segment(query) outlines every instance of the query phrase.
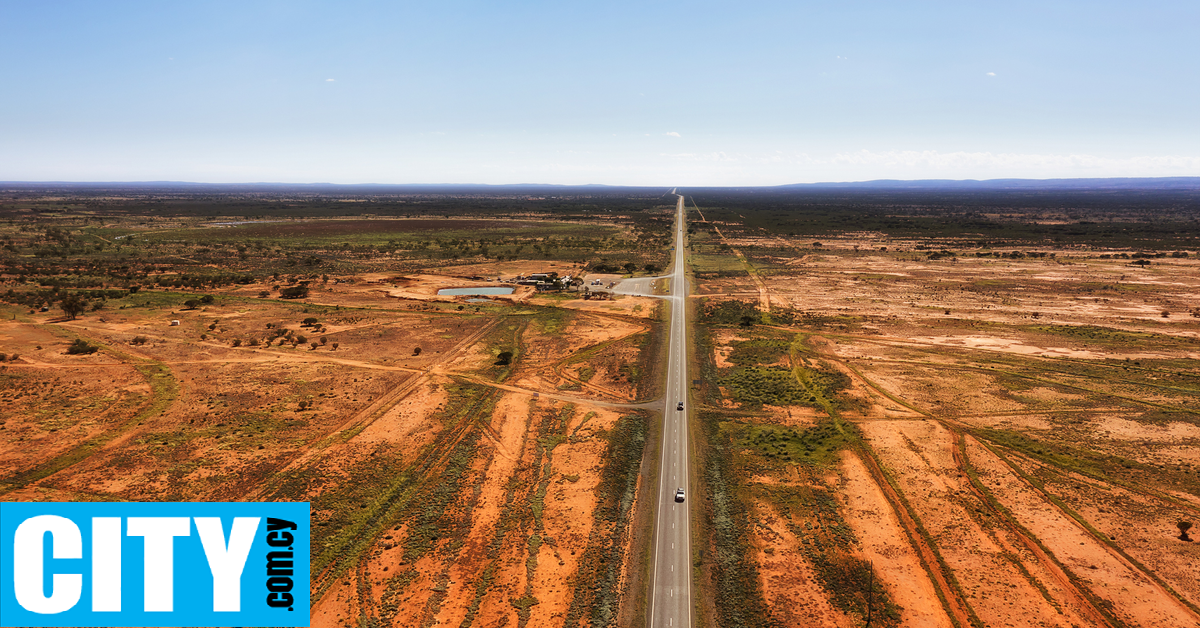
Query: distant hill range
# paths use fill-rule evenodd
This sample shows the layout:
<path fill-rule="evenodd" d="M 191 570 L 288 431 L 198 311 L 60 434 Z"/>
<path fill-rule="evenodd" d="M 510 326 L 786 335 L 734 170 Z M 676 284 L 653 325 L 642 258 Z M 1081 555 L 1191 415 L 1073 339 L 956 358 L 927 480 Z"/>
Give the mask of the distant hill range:
<path fill-rule="evenodd" d="M 1161 178 L 1085 178 L 1063 179 L 1011 179 L 965 180 L 932 179 L 926 180 L 877 180 L 858 182 L 829 182 L 775 186 L 775 189 L 794 189 L 798 190 L 826 188 L 884 190 L 1093 190 L 1111 189 L 1116 190 L 1200 190 L 1200 177 L 1165 177 Z"/>

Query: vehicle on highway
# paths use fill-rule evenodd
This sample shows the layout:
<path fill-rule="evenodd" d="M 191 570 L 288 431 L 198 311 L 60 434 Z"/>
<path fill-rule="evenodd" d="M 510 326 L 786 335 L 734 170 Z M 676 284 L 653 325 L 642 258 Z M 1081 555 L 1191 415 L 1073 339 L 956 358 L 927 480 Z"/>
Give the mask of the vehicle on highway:
<path fill-rule="evenodd" d="M 684 408 L 684 404 L 682 401 L 677 403 L 677 410 L 682 411 Z"/>
<path fill-rule="evenodd" d="M 678 488 L 676 492 L 674 498 L 676 502 L 685 502 L 685 492 L 683 488 Z"/>

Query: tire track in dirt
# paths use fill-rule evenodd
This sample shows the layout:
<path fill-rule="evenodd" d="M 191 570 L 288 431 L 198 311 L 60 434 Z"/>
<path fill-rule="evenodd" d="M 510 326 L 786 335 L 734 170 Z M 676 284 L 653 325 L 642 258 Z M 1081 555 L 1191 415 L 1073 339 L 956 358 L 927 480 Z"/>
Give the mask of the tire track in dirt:
<path fill-rule="evenodd" d="M 463 417 L 432 449 L 426 457 L 407 467 L 374 506 L 375 512 L 372 516 L 354 525 L 357 530 L 352 541 L 348 541 L 319 573 L 312 576 L 311 589 L 313 599 L 318 600 L 332 587 L 334 580 L 350 567 L 359 572 L 368 558 L 367 550 L 376 542 L 383 526 L 391 523 L 398 513 L 403 511 L 426 484 L 443 472 L 446 460 L 452 455 L 455 449 L 479 424 L 479 415 L 484 408 L 490 408 L 495 392 L 488 391 L 467 408 Z M 415 470 L 415 477 L 405 477 Z"/>
<path fill-rule="evenodd" d="M 1185 509 L 1200 515 L 1200 506 L 1163 493 L 1108 477 L 1105 481 L 1112 482 L 1127 490 L 1175 507 Z M 952 419 L 944 417 L 937 419 L 948 427 L 952 425 L 968 432 L 978 438 L 974 431 L 975 427 L 963 421 L 975 417 L 999 417 L 1046 414 L 1046 410 L 1018 411 L 1009 410 L 992 413 L 983 413 L 961 414 Z M 865 376 L 860 370 L 853 366 L 849 358 L 842 358 L 825 353 L 821 357 L 833 362 L 840 363 L 853 372 L 868 386 L 892 400 L 930 419 L 935 418 L 932 414 L 916 407 L 890 393 Z M 1105 407 L 1091 409 L 1056 409 L 1053 413 L 1060 414 L 1075 413 L 1083 414 L 1104 411 Z M 893 344 L 888 342 L 880 342 L 874 337 L 863 337 L 838 334 L 827 334 L 831 337 L 846 338 L 881 344 Z M 947 365 L 930 362 L 919 362 L 924 366 L 942 367 Z M 978 351 L 995 351 L 990 349 L 965 347 L 962 349 Z M 921 344 L 898 339 L 895 344 Z M 771 327 L 784 331 L 797 331 L 784 327 Z M 886 362 L 889 360 L 874 358 L 873 362 Z M 998 372 L 992 369 L 980 369 L 985 372 L 991 373 Z M 1050 385 L 1061 385 L 1056 382 L 1044 381 Z M 1035 358 L 1044 359 L 1039 356 L 1026 356 Z M 926 345 L 934 348 L 939 345 Z"/>
<path fill-rule="evenodd" d="M 1125 625 L 1106 610 L 1106 602 L 1097 598 L 1091 591 L 1079 588 L 1054 556 L 1046 550 L 1033 538 L 979 485 L 964 456 L 965 440 L 961 430 L 971 430 L 970 426 L 953 419 L 937 418 L 886 392 L 852 366 L 826 353 L 821 357 L 843 364 L 858 375 L 864 383 L 895 401 L 940 423 L 956 437 L 956 445 L 953 451 L 955 464 L 965 477 L 970 478 L 968 485 L 977 498 L 1004 523 L 1007 529 L 1053 578 L 1056 583 L 1069 597 L 1074 606 L 1099 625 L 1120 626 Z M 1080 515 L 1064 511 L 1064 515 L 1069 516 L 1110 552 L 1114 552 L 1122 563 L 1133 571 L 1142 575 L 1155 584 L 1161 594 L 1182 604 L 1194 616 L 1198 610 L 1172 589 L 1101 535 L 1082 522 Z M 1044 488 L 1034 487 L 1029 478 L 1022 477 L 1022 481 L 1042 493 L 1046 502 L 1063 512 L 1063 507 Z M 953 366 L 929 362 L 921 364 L 940 367 Z M 996 371 L 974 367 L 973 370 Z M 1011 467 L 1014 463 L 1001 457 Z M 1137 492 L 1148 495 L 1143 491 L 1133 488 Z M 1058 383 L 1045 381 L 1053 386 Z"/>
<path fill-rule="evenodd" d="M 1163 597 L 1172 599 L 1186 609 L 1187 613 L 1200 625 L 1200 609 L 1177 592 L 1149 569 L 1127 553 L 1104 534 L 1095 529 L 1086 519 L 1064 504 L 1061 499 L 1049 492 L 1041 483 L 1036 481 L 1005 455 L 999 451 L 1000 447 L 977 437 L 975 441 L 981 444 L 1007 465 L 1026 487 L 1042 496 L 1044 502 L 1063 516 L 1071 520 L 1087 535 L 1091 537 L 1095 542 L 1129 570 L 1140 575 L 1153 585 Z"/>
<path fill-rule="evenodd" d="M 1124 625 L 1105 610 L 1102 603 L 1098 602 L 1090 591 L 1082 591 L 1065 572 L 1061 564 L 1009 516 L 1007 512 L 979 485 L 966 460 L 964 437 L 959 429 L 966 426 L 956 422 L 938 418 L 887 392 L 847 362 L 825 353 L 821 356 L 833 362 L 840 363 L 857 375 L 862 382 L 894 401 L 939 423 L 953 435 L 955 446 L 952 450 L 954 464 L 961 474 L 969 479 L 967 483 L 978 500 L 1002 522 L 1007 529 L 1038 562 L 1042 569 L 1052 577 L 1061 591 L 1067 595 L 1070 603 L 1086 617 L 1098 625 L 1117 627 Z M 997 544 L 1016 556 L 1016 553 L 1006 540 L 999 535 L 988 533 Z M 1033 575 L 1021 568 L 1028 578 L 1035 579 Z"/>
<path fill-rule="evenodd" d="M 933 582 L 937 596 L 949 618 L 959 628 L 983 625 L 965 599 L 952 571 L 941 556 L 932 537 L 920 522 L 908 501 L 901 496 L 901 491 L 884 470 L 877 454 L 864 438 L 859 448 L 859 457 L 871 478 L 881 491 L 897 516 L 905 533 L 923 568 Z M 841 366 L 855 374 L 862 383 L 893 401 L 925 418 L 932 418 L 932 414 L 888 392 L 840 357 L 821 350 L 819 345 L 810 343 L 809 346 L 815 355 L 830 362 Z M 907 419 L 889 419 L 888 421 L 904 421 Z"/>
<path fill-rule="evenodd" d="M 642 402 L 615 402 L 579 397 L 529 389 L 503 384 L 488 381 L 479 377 L 461 373 L 443 372 L 449 377 L 502 390 L 571 403 L 577 403 L 606 408 L 625 409 L 661 409 L 664 405 L 664 401 L 661 397 L 655 400 Z"/>
<path fill-rule="evenodd" d="M 638 329 L 617 337 L 612 338 L 580 349 L 567 356 L 563 357 L 547 367 L 543 367 L 541 371 L 550 370 L 556 377 L 570 381 L 595 392 L 618 399 L 621 399 L 626 396 L 604 387 L 581 380 L 576 377 L 561 372 L 561 368 L 571 361 L 584 354 L 601 350 L 616 343 L 638 334 L 650 330 L 650 326 L 637 321 Z M 617 318 L 606 316 L 602 314 L 589 314 L 588 316 L 595 318 Z M 625 322 L 635 322 L 627 320 Z"/>
<path fill-rule="evenodd" d="M 1045 372 L 1076 376 L 1077 373 L 1052 367 L 1064 361 L 1080 363 L 1090 367 L 1100 367 L 1112 370 L 1130 368 L 1125 365 L 1106 364 L 1102 362 L 1083 362 L 1072 358 L 1054 357 L 1032 354 L 1016 354 L 986 347 L 977 347 L 954 345 L 949 345 L 953 349 L 966 352 L 992 353 L 1039 361 L 1047 363 L 1037 368 Z M 985 367 L 916 361 L 910 361 L 914 363 L 950 368 L 972 369 L 1015 376 L 1060 386 L 1080 389 L 1086 392 L 1114 397 L 1124 400 L 1133 401 L 1165 409 L 1200 414 L 1200 412 L 1186 407 L 1178 408 L 1139 400 L 1110 393 L 1099 392 L 1070 384 L 1038 379 L 1031 376 L 1000 370 L 995 367 Z M 917 347 L 921 350 L 928 351 L 947 348 L 948 344 L 924 343 L 909 339 L 903 339 L 874 336 L 862 336 L 846 334 L 827 334 L 832 337 L 888 346 L 902 346 Z M 1132 380 L 1121 377 L 1108 377 L 1104 381 L 1149 387 L 1179 393 L 1197 395 L 1197 390 L 1157 383 L 1145 380 Z M 910 362 L 904 360 L 880 358 L 871 358 L 877 362 Z M 782 327 L 772 327 L 776 329 L 789 330 Z M 1143 367 L 1143 371 L 1154 371 Z"/>
<path fill-rule="evenodd" d="M 769 313 L 772 307 L 771 290 L 764 280 L 758 274 L 757 269 L 754 268 L 741 250 L 733 248 L 724 234 L 714 225 L 713 230 L 725 245 L 730 246 L 730 250 L 739 260 L 746 269 L 748 275 L 756 287 L 760 305 L 762 306 L 765 312 Z M 693 199 L 693 204 L 698 213 L 700 210 Z M 700 217 L 704 218 L 702 212 Z"/>
<path fill-rule="evenodd" d="M 953 427 L 945 426 L 955 439 L 955 445 L 952 451 L 954 462 L 961 473 L 968 478 L 967 484 L 975 496 L 998 519 L 1003 522 L 1010 533 L 1019 540 L 1026 551 L 1033 555 L 1042 567 L 1068 596 L 1070 602 L 1088 618 L 1097 624 L 1117 628 L 1121 627 L 1122 623 L 1106 611 L 1091 592 L 1081 589 L 1064 570 L 1064 566 L 1022 527 L 1009 513 L 979 482 L 978 478 L 971 470 L 967 458 L 965 436 Z M 997 536 L 993 536 L 1001 545 L 1007 545 Z"/>
<path fill-rule="evenodd" d="M 435 372 L 436 366 L 453 358 L 476 342 L 498 324 L 499 320 L 492 320 L 454 346 L 435 361 L 429 369 L 407 380 L 400 386 L 386 393 L 366 407 L 352 415 L 349 419 L 290 454 L 285 461 L 271 477 L 249 496 L 252 500 L 275 491 L 284 474 L 300 469 L 306 466 L 327 447 L 332 444 L 340 437 L 344 440 L 349 440 L 391 409 Z"/>
<path fill-rule="evenodd" d="M 935 585 L 939 600 L 955 625 L 960 628 L 981 625 L 962 596 L 956 584 L 952 584 L 948 576 L 950 570 L 935 549 L 935 545 L 924 529 L 918 522 L 907 501 L 900 497 L 898 488 L 894 486 L 884 471 L 874 451 L 864 444 L 864 455 L 860 456 L 870 475 L 883 492 L 899 519 L 911 545 L 916 551 L 922 565 Z"/>
<path fill-rule="evenodd" d="M 178 396 L 179 382 L 165 364 L 149 358 L 140 358 L 112 347 L 100 341 L 90 340 L 104 351 L 125 360 L 109 366 L 119 366 L 130 365 L 145 378 L 151 390 L 150 400 L 131 417 L 112 429 L 103 432 L 34 467 L 15 474 L 0 484 L 0 495 L 22 488 L 50 477 L 89 459 L 95 454 L 106 451 L 127 441 L 148 421 L 165 413 Z M 69 332 L 57 326 L 43 326 L 56 335 L 66 335 L 81 339 L 85 337 L 74 331 Z"/>

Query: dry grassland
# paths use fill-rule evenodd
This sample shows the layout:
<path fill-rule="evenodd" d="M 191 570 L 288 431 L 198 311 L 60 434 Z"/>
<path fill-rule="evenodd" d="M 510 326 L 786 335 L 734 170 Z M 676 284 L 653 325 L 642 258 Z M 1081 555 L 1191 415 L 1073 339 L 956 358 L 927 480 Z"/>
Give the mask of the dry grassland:
<path fill-rule="evenodd" d="M 313 504 L 313 626 L 572 625 L 624 621 L 635 611 L 641 566 L 628 550 L 649 512 L 643 504 L 642 459 L 653 417 L 657 320 L 655 301 L 631 297 L 597 303 L 534 295 L 531 287 L 485 301 L 435 295 L 441 287 L 481 285 L 456 275 L 380 273 L 335 277 L 314 286 L 303 302 L 257 298 L 264 285 L 254 283 L 210 291 L 215 302 L 190 310 L 168 291 L 143 290 L 69 321 L 59 311 L 33 312 L 7 305 L 0 327 L 0 352 L 19 356 L 0 365 L 0 493 L 5 500 L 296 500 Z M 92 354 L 70 355 L 65 349 L 77 338 L 99 348 Z M 502 272 L 528 272 L 539 264 L 507 262 Z"/>
<path fill-rule="evenodd" d="M 820 248 L 788 238 L 726 240 L 741 261 L 718 269 L 710 255 L 696 253 L 699 366 L 707 377 L 701 389 L 708 524 L 703 580 L 726 602 L 706 609 L 720 625 L 863 626 L 946 626 L 1200 626 L 1200 547 L 1181 538 L 1175 523 L 1200 517 L 1200 276 L 1196 257 L 1156 259 L 1145 267 L 1091 251 L 1040 249 L 1042 256 L 929 255 L 908 242 L 845 236 L 823 239 Z M 791 246 L 794 258 L 777 254 Z"/>

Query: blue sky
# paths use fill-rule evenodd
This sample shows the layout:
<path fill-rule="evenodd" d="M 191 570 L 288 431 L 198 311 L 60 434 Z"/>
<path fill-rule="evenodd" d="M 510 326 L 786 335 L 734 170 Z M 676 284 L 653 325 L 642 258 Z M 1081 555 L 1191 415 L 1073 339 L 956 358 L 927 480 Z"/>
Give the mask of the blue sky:
<path fill-rule="evenodd" d="M 455 183 L 597 183 L 643 185 L 757 185 L 870 179 L 1137 176 L 1200 176 L 1200 2 L 1055 1 L 589 2 L 68 2 L 0 0 L 0 180 Z"/>

